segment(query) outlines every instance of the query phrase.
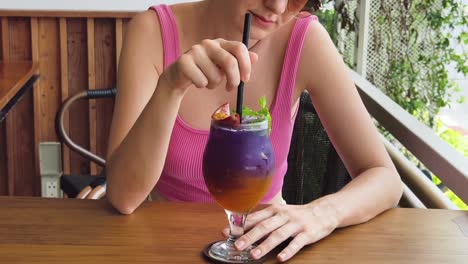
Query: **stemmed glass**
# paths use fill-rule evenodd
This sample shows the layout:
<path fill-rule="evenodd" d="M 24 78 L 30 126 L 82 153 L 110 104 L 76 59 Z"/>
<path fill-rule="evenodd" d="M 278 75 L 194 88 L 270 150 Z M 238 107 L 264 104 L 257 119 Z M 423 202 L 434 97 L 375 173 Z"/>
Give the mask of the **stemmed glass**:
<path fill-rule="evenodd" d="M 230 227 L 230 234 L 226 241 L 220 241 L 213 244 L 208 251 L 209 257 L 219 261 L 230 263 L 243 263 L 253 261 L 249 254 L 255 245 L 243 251 L 237 250 L 234 245 L 235 240 L 244 234 L 244 226 L 247 215 L 261 200 L 267 191 L 271 182 L 274 166 L 274 159 L 272 146 L 270 141 L 268 123 L 267 119 L 263 118 L 250 123 L 242 123 L 235 126 L 227 125 L 219 121 L 212 120 L 209 137 L 203 156 L 203 173 L 205 182 L 211 195 L 226 212 Z"/>

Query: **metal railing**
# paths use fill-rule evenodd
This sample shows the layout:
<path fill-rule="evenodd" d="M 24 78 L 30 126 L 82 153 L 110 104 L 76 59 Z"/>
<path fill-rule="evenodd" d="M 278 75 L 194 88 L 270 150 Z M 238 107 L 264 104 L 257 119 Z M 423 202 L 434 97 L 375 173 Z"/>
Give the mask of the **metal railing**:
<path fill-rule="evenodd" d="M 468 203 L 468 159 L 445 142 L 430 128 L 423 124 L 356 72 L 351 71 L 352 78 L 369 113 L 425 166 L 435 174 L 449 188 L 466 203 Z M 453 209 L 457 208 L 423 173 L 389 142 L 384 139 L 385 145 L 391 156 L 406 186 L 403 201 L 419 208 L 422 204 L 429 208 L 442 208 Z M 416 196 L 420 201 L 414 200 Z"/>

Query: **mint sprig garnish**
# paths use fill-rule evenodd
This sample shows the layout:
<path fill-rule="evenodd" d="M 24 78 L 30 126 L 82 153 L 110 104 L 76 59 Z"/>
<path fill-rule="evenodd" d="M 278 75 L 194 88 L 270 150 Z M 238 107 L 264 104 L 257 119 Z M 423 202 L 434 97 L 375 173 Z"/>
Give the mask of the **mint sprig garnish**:
<path fill-rule="evenodd" d="M 243 106 L 242 112 L 242 116 L 248 116 L 263 117 L 267 119 L 268 121 L 268 127 L 270 132 L 271 130 L 271 116 L 269 110 L 266 105 L 266 98 L 267 97 L 263 96 L 259 99 L 259 103 L 260 109 L 257 111 L 255 111 L 246 106 Z"/>

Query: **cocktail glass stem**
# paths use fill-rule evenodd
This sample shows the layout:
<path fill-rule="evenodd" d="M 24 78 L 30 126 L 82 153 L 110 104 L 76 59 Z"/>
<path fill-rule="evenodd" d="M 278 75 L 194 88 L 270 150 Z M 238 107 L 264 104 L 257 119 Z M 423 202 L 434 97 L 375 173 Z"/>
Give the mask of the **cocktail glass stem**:
<path fill-rule="evenodd" d="M 244 226 L 247 215 L 247 213 L 237 213 L 225 210 L 227 215 L 230 226 L 230 232 L 229 236 L 226 240 L 217 242 L 213 244 L 210 248 L 208 252 L 209 256 L 213 258 L 222 262 L 233 263 L 241 263 L 252 262 L 253 260 L 250 255 L 250 251 L 257 245 L 252 245 L 247 248 L 243 250 L 237 250 L 234 244 L 236 240 L 244 234 Z"/>
<path fill-rule="evenodd" d="M 230 231 L 229 236 L 227 240 L 227 246 L 230 248 L 236 249 L 235 248 L 234 244 L 236 240 L 244 234 L 244 227 L 247 216 L 247 213 L 238 213 L 225 210 L 227 215 L 228 221 L 229 221 Z"/>

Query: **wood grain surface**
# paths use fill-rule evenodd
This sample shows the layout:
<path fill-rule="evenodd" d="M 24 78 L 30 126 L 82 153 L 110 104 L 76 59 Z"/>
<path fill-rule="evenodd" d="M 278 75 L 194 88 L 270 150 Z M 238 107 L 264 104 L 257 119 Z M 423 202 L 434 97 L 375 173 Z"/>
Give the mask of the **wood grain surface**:
<path fill-rule="evenodd" d="M 0 197 L 0 262 L 5 263 L 158 263 L 207 263 L 200 253 L 207 244 L 222 238 L 220 232 L 227 223 L 222 209 L 216 205 L 208 204 L 146 202 L 131 215 L 127 216 L 120 215 L 104 200 L 47 199 L 35 198 Z M 364 224 L 337 230 L 327 238 L 303 249 L 290 263 L 468 263 L 468 240 L 452 219 L 459 217 L 468 217 L 468 212 L 427 209 L 393 209 Z M 271 254 L 265 263 L 276 263 L 275 256 Z"/>
<path fill-rule="evenodd" d="M 39 178 L 31 178 L 31 175 L 35 175 L 35 155 L 34 150 L 33 93 L 33 89 L 28 89 L 9 111 L 6 118 L 0 126 L 0 195 L 14 195 L 25 196 L 38 195 Z M 30 62 L 22 61 L 24 62 L 0 62 L 0 109 L 6 106 L 31 78 L 33 74 L 37 73 L 37 65 Z M 13 58 L 24 59 L 21 49 L 15 48 L 14 44 L 10 47 L 15 50 Z M 19 32 L 15 36 L 22 36 Z"/>
<path fill-rule="evenodd" d="M 0 62 L 0 109 L 6 106 L 6 105 L 18 92 L 23 86 L 32 76 L 37 70 L 37 66 L 30 62 L 25 61 L 23 62 L 14 62 L 10 63 Z"/>

